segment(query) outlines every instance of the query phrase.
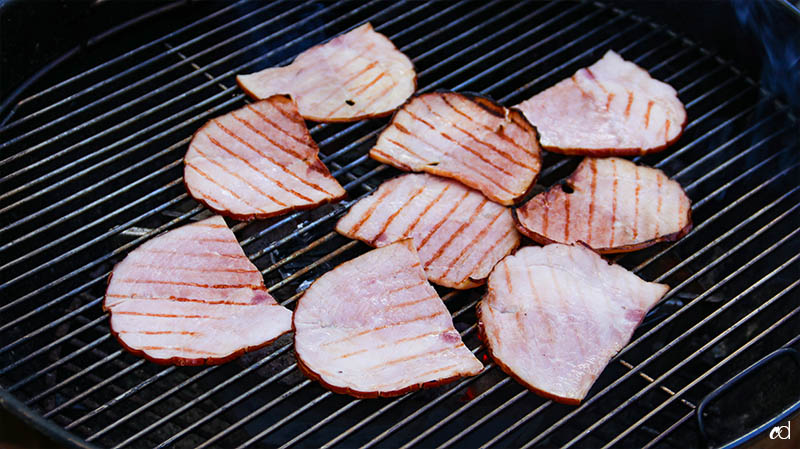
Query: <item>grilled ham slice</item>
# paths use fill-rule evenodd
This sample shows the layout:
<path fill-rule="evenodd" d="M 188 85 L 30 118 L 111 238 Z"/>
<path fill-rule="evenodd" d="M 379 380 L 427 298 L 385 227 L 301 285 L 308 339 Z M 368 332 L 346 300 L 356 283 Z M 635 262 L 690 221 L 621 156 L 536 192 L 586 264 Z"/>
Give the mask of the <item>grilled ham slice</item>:
<path fill-rule="evenodd" d="M 375 146 L 369 153 L 372 158 L 407 171 L 425 172 L 455 179 L 481 192 L 491 200 L 504 205 L 510 205 L 521 199 L 534 184 L 541 167 L 541 153 L 535 130 L 519 111 L 505 108 L 485 98 L 463 94 L 438 92 L 416 96 L 397 111 L 390 124 L 380 135 Z"/>
<path fill-rule="evenodd" d="M 113 269 L 102 307 L 110 313 L 110 330 L 127 350 L 160 364 L 195 365 L 223 363 L 243 353 L 266 345 L 291 329 L 291 311 L 281 306 L 267 293 L 261 274 L 245 255 L 234 235 L 219 215 L 208 219 L 178 228 L 148 241 L 133 251 Z"/>
<path fill-rule="evenodd" d="M 197 200 L 218 213 L 240 220 L 262 219 L 301 209 L 309 209 L 323 203 L 339 200 L 345 196 L 345 191 L 318 158 L 318 147 L 311 137 L 294 101 L 284 95 L 276 95 L 211 120 L 197 131 L 184 158 L 184 180 L 188 191 Z"/>
<path fill-rule="evenodd" d="M 565 193 L 563 185 L 559 184 L 534 197 L 515 211 L 515 217 L 520 231 L 541 244 L 554 242 L 567 243 L 584 242 L 600 253 L 626 252 L 643 248 L 661 241 L 673 241 L 681 238 L 691 230 L 691 202 L 679 184 L 668 178 L 661 170 L 636 165 L 628 160 L 616 158 L 585 158 L 578 167 L 564 182 L 573 193 Z"/>
<path fill-rule="evenodd" d="M 300 114 L 307 119 L 320 122 L 356 121 L 360 119 L 387 115 L 399 106 L 416 90 L 416 75 L 412 62 L 385 36 L 374 31 L 371 24 L 367 23 L 324 44 L 315 46 L 302 53 L 287 67 L 269 68 L 253 74 L 236 76 L 239 86 L 253 98 L 262 99 L 275 94 L 290 94 L 298 102 Z"/>
<path fill-rule="evenodd" d="M 604 57 L 591 66 L 579 70 L 573 75 L 518 105 L 529 121 L 535 125 L 541 135 L 541 145 L 547 150 L 560 153 L 600 156 L 642 154 L 662 150 L 676 141 L 680 136 L 686 123 L 686 112 L 674 89 L 670 85 L 654 79 L 643 69 L 633 63 L 624 60 L 613 51 L 608 51 Z"/>
<path fill-rule="evenodd" d="M 370 196 L 361 200 L 351 208 L 349 213 L 339 220 L 336 229 L 339 233 L 377 247 L 381 247 L 408 238 L 413 240 L 429 280 L 440 285 L 460 289 L 473 288 L 483 283 L 495 264 L 518 246 L 520 241 L 510 209 L 489 201 L 479 192 L 466 187 L 455 181 L 426 174 L 407 174 L 386 182 Z"/>
<path fill-rule="evenodd" d="M 597 254 L 584 247 L 554 244 L 543 247 L 525 247 L 500 262 L 489 277 L 487 294 L 478 305 L 478 317 L 481 336 L 495 361 L 505 372 L 536 393 L 562 403 L 577 404 L 583 399 L 596 379 L 609 361 L 628 341 L 648 310 L 652 308 L 669 289 L 667 285 L 647 282 L 617 265 L 610 265 Z"/>
<path fill-rule="evenodd" d="M 408 239 L 369 252 L 339 266 L 317 279 L 299 300 L 294 314 L 295 346 L 298 365 L 304 373 L 333 391 L 359 397 L 397 396 L 417 389 L 430 387 L 479 373 L 483 366 L 463 343 L 442 300 L 427 281 L 412 240 Z"/>

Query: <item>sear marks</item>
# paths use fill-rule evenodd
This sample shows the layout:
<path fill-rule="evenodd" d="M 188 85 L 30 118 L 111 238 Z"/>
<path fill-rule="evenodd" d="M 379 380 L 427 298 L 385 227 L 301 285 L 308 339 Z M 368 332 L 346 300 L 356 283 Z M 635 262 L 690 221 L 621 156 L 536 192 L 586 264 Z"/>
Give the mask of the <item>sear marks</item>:
<path fill-rule="evenodd" d="M 686 112 L 674 89 L 670 85 L 654 79 L 644 70 L 633 63 L 624 60 L 616 53 L 609 50 L 604 57 L 591 66 L 578 70 L 575 74 L 527 100 L 517 106 L 536 127 L 541 135 L 541 146 L 550 151 L 561 153 L 599 156 L 644 154 L 665 149 L 679 138 L 686 123 Z"/>
<path fill-rule="evenodd" d="M 381 247 L 408 238 L 413 240 L 429 280 L 437 284 L 458 289 L 473 288 L 483 283 L 496 263 L 519 245 L 520 239 L 510 209 L 489 201 L 479 192 L 466 187 L 455 181 L 426 174 L 407 174 L 386 182 L 373 194 L 354 205 L 347 214 L 339 220 L 336 229 L 339 233 L 377 247 Z"/>
<path fill-rule="evenodd" d="M 299 300 L 294 314 L 295 346 L 298 365 L 304 373 L 333 391 L 359 397 L 397 396 L 421 388 L 431 387 L 463 377 L 478 374 L 483 366 L 463 343 L 442 300 L 427 281 L 412 240 L 408 239 L 372 251 L 338 266 L 315 281 Z"/>
<path fill-rule="evenodd" d="M 375 146 L 369 153 L 372 158 L 407 171 L 420 171 L 455 179 L 481 192 L 492 201 L 508 206 L 522 199 L 535 182 L 541 167 L 541 154 L 535 130 L 518 110 L 504 108 L 485 98 L 455 93 L 438 92 L 416 96 L 398 110 L 389 126 L 381 133 Z"/>
<path fill-rule="evenodd" d="M 487 294 L 477 306 L 481 335 L 493 358 L 504 371 L 536 393 L 562 403 L 577 404 L 584 398 L 592 385 L 609 361 L 628 341 L 648 310 L 652 308 L 669 289 L 667 285 L 647 282 L 617 265 L 611 265 L 591 250 L 579 245 L 552 244 L 544 247 L 525 247 L 500 262 L 489 277 Z"/>
<path fill-rule="evenodd" d="M 188 191 L 197 200 L 220 214 L 241 220 L 262 219 L 283 214 L 295 210 L 312 208 L 323 203 L 339 200 L 345 196 L 345 191 L 318 158 L 319 149 L 311 137 L 292 100 L 284 95 L 277 95 L 213 119 L 197 131 L 184 158 L 184 180 Z"/>
<path fill-rule="evenodd" d="M 578 167 L 565 181 L 566 187 L 573 191 L 568 194 L 560 183 L 535 197 L 514 211 L 520 231 L 540 243 L 545 244 L 553 242 L 568 243 L 583 242 L 600 253 L 628 252 L 643 248 L 662 241 L 675 241 L 687 234 L 691 228 L 691 202 L 679 184 L 669 178 L 658 169 L 636 165 L 632 162 L 618 158 L 585 158 Z"/>
<path fill-rule="evenodd" d="M 148 241 L 133 251 L 115 267 L 110 277 L 103 305 L 104 310 L 110 311 L 110 330 L 127 350 L 157 363 L 181 365 L 220 364 L 232 359 L 243 353 L 266 345 L 291 329 L 291 311 L 281 306 L 267 293 L 261 274 L 245 255 L 234 235 L 219 215 L 208 219 L 178 228 Z"/>
<path fill-rule="evenodd" d="M 297 101 L 300 114 L 306 119 L 321 122 L 353 121 L 373 117 L 388 115 L 410 97 L 416 89 L 416 75 L 412 62 L 385 36 L 374 31 L 371 24 L 367 23 L 326 43 L 311 48 L 302 53 L 287 67 L 269 68 L 253 74 L 237 76 L 237 81 L 241 88 L 254 98 L 263 99 L 275 94 L 289 94 Z"/>

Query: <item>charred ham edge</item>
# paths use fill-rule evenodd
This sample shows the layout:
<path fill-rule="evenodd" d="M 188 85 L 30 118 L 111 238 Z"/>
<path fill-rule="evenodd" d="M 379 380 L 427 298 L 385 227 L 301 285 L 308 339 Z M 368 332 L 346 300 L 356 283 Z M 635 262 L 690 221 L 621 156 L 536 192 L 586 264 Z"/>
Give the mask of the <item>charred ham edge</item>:
<path fill-rule="evenodd" d="M 693 226 L 691 215 L 691 201 L 687 196 L 688 205 L 685 212 L 685 225 L 677 231 L 657 236 L 653 238 L 639 242 L 611 247 L 594 247 L 583 240 L 578 239 L 574 243 L 583 245 L 600 254 L 610 254 L 636 251 L 663 242 L 673 242 L 679 240 L 685 236 L 692 230 Z M 518 209 L 526 207 L 528 201 L 512 209 L 512 214 L 518 231 L 527 237 L 542 245 L 556 243 L 569 244 L 566 242 L 552 239 L 527 227 L 520 218 Z M 562 192 L 566 195 L 574 194 L 574 179 L 577 173 L 581 170 L 585 164 L 597 159 L 593 157 L 586 157 L 571 175 L 560 182 L 553 185 L 535 196 L 546 195 L 551 192 Z M 658 170 L 648 166 L 636 164 L 636 168 Z M 630 161 L 616 158 L 622 163 L 634 164 Z M 568 192 L 564 190 L 564 185 L 573 191 Z"/>
<path fill-rule="evenodd" d="M 447 94 L 460 96 L 472 102 L 485 112 L 499 118 L 511 121 L 522 129 L 533 135 L 534 147 L 525 152 L 533 158 L 533 164 L 536 168 L 530 182 L 523 191 L 507 199 L 501 199 L 494 195 L 485 191 L 480 185 L 465 181 L 464 177 L 438 168 L 440 161 L 431 161 L 427 163 L 421 169 L 415 169 L 379 149 L 376 143 L 370 151 L 369 156 L 373 159 L 405 171 L 420 172 L 426 172 L 431 174 L 456 180 L 472 188 L 481 192 L 491 200 L 506 206 L 514 205 L 524 199 L 532 190 L 535 186 L 542 166 L 542 158 L 540 140 L 540 134 L 537 129 L 525 116 L 521 110 L 516 107 L 505 107 L 494 101 L 491 97 L 473 92 L 454 92 L 446 90 L 437 90 L 427 93 L 415 93 L 402 105 L 395 110 L 387 126 L 383 129 L 378 137 L 378 143 L 383 134 L 396 125 L 399 113 L 404 110 L 416 100 L 422 97 L 436 95 L 443 96 Z M 502 133 L 502 125 L 498 131 Z"/>
<path fill-rule="evenodd" d="M 372 63 L 367 67 L 366 74 L 374 68 L 394 58 L 395 66 L 390 68 L 395 70 L 385 70 L 376 78 L 371 78 L 368 84 L 366 79 L 356 87 L 363 85 L 355 95 L 349 95 L 342 104 L 336 103 L 340 107 L 345 106 L 350 107 L 359 106 L 354 115 L 342 116 L 333 116 L 329 113 L 303 111 L 302 115 L 307 120 L 323 123 L 335 123 L 350 122 L 387 116 L 391 114 L 402 104 L 405 99 L 416 91 L 417 83 L 417 74 L 412 61 L 405 54 L 400 51 L 388 37 L 375 31 L 369 22 L 368 22 L 346 33 L 334 37 L 330 40 L 314 46 L 297 55 L 294 61 L 286 66 L 268 68 L 258 72 L 249 74 L 236 76 L 236 81 L 239 86 L 247 95 L 256 100 L 266 98 L 255 91 L 258 83 L 256 77 L 270 71 L 289 70 L 300 65 L 298 72 L 309 68 L 305 61 L 309 54 L 314 55 L 331 45 L 342 45 L 345 40 L 354 38 L 359 34 L 365 34 L 364 39 L 375 39 L 366 47 L 369 52 L 376 45 L 384 46 L 383 50 L 392 53 L 391 59 L 385 57 L 383 61 L 374 54 L 360 54 L 365 59 L 371 59 Z M 414 75 L 405 82 L 410 82 L 406 95 L 402 95 L 395 105 L 387 105 L 384 110 L 368 113 L 361 104 L 367 102 L 367 108 L 375 101 L 375 97 L 385 97 L 394 90 L 400 89 L 396 81 L 393 88 L 386 92 L 373 93 L 372 96 L 359 97 L 359 95 L 366 93 L 371 85 L 387 74 L 391 77 L 396 73 L 397 64 L 401 64 Z M 292 88 L 286 88 L 287 92 L 273 92 L 278 93 L 295 94 L 298 98 L 298 102 L 303 103 L 302 96 L 295 92 L 291 92 Z M 342 84 L 341 88 L 345 89 L 346 85 L 355 81 L 349 77 Z M 360 76 L 366 72 L 362 71 L 356 75 Z M 346 69 L 346 64 L 338 70 Z"/>
<path fill-rule="evenodd" d="M 619 156 L 632 156 L 648 154 L 662 151 L 679 140 L 683 133 L 688 122 L 688 117 L 684 106 L 674 92 L 674 98 L 649 96 L 653 93 L 646 90 L 642 93 L 641 85 L 632 88 L 640 87 L 640 97 L 643 96 L 649 100 L 645 120 L 647 129 L 650 123 L 649 116 L 649 110 L 655 99 L 671 101 L 680 106 L 680 111 L 683 117 L 679 124 L 669 120 L 663 134 L 667 135 L 670 129 L 677 130 L 677 134 L 670 138 L 663 139 L 663 143 L 656 145 L 624 145 L 601 147 L 595 147 L 561 144 L 553 144 L 549 138 L 540 139 L 540 144 L 545 150 L 566 155 L 581 155 L 598 157 Z M 591 66 L 579 69 L 571 78 L 567 78 L 515 106 L 524 111 L 530 109 L 535 101 L 542 94 L 549 95 L 556 89 L 565 89 L 563 84 L 571 80 L 577 85 L 573 88 L 580 90 L 583 97 L 592 98 L 591 94 L 584 91 L 575 79 L 577 75 L 584 74 L 594 81 L 607 97 L 600 99 L 595 98 L 596 103 L 605 102 L 605 111 L 608 112 L 609 106 L 619 92 L 612 92 L 598 80 L 596 79 L 592 70 L 597 65 L 603 62 L 609 63 L 612 58 L 616 62 L 620 61 L 625 64 L 631 64 L 638 75 L 645 75 L 649 84 L 647 87 L 666 85 L 675 91 L 670 85 L 652 77 L 645 69 L 629 61 L 624 60 L 612 50 L 608 50 L 605 55 Z M 633 90 L 628 89 L 626 93 L 629 97 L 624 116 L 627 121 L 631 110 L 631 104 L 635 94 Z M 544 128 L 549 128 L 552 124 L 547 124 Z"/>
<path fill-rule="evenodd" d="M 325 388 L 339 394 L 346 394 L 357 398 L 366 399 L 382 397 L 386 398 L 399 396 L 422 389 L 434 388 L 468 376 L 477 375 L 482 369 L 482 364 L 469 351 L 477 365 L 481 365 L 481 369 L 471 373 L 462 371 L 456 374 L 428 381 L 414 383 L 401 388 L 391 390 L 367 391 L 333 384 L 326 381 L 322 375 L 313 370 L 305 360 L 298 349 L 298 341 L 297 316 L 300 305 L 306 295 L 321 278 L 317 278 L 298 300 L 292 321 L 292 330 L 294 337 L 294 351 L 297 365 L 301 372 L 310 379 L 320 383 Z M 412 239 L 404 239 L 369 252 L 384 251 L 391 247 L 401 246 L 416 254 Z M 328 274 L 357 262 L 357 258 L 341 263 L 325 274 Z M 440 297 L 439 301 L 444 309 L 444 313 L 449 314 Z M 451 330 L 457 333 L 450 317 Z M 468 351 L 459 335 L 458 340 L 464 348 Z M 423 271 L 420 278 L 425 279 Z M 422 271 L 418 265 L 417 270 Z"/>
<path fill-rule="evenodd" d="M 408 173 L 386 181 L 374 192 L 351 207 L 348 213 L 337 222 L 336 231 L 347 237 L 359 240 L 373 247 L 381 247 L 406 238 L 413 238 L 429 280 L 436 284 L 457 289 L 470 289 L 483 284 L 496 263 L 519 246 L 520 240 L 509 208 L 488 201 L 484 195 L 454 180 L 424 173 Z M 471 255 L 476 253 L 484 255 L 476 260 Z"/>
<path fill-rule="evenodd" d="M 177 356 L 166 358 L 156 357 L 148 353 L 146 349 L 138 349 L 130 345 L 115 327 L 112 319 L 114 312 L 114 306 L 123 303 L 125 299 L 115 302 L 112 306 L 108 306 L 109 295 L 108 290 L 112 283 L 115 273 L 118 273 L 128 257 L 141 247 L 141 246 L 132 251 L 126 258 L 116 264 L 107 278 L 107 287 L 101 306 L 103 311 L 109 314 L 109 330 L 112 335 L 126 351 L 143 358 L 153 363 L 161 365 L 190 366 L 215 365 L 226 363 L 239 357 L 244 353 L 254 351 L 267 346 L 291 330 L 290 326 L 278 334 L 255 345 L 244 346 L 221 357 L 187 357 Z M 148 241 L 144 245 L 164 238 L 168 239 L 171 232 L 192 226 L 205 226 L 220 228 L 224 227 L 230 234 L 231 243 L 238 243 L 234 236 L 221 217 L 217 215 L 197 222 L 188 224 L 159 235 Z M 258 300 L 268 300 L 264 307 L 276 307 L 284 313 L 291 313 L 288 309 L 283 308 L 268 294 L 262 280 L 259 288 L 253 290 L 263 292 L 264 297 Z M 253 272 L 258 272 L 257 267 L 250 262 L 239 246 L 241 253 L 241 261 L 246 261 L 252 268 Z M 134 295 L 126 299 L 138 299 Z"/>
<path fill-rule="evenodd" d="M 185 175 L 182 179 L 185 187 L 189 193 L 196 201 L 217 214 L 241 221 L 261 220 L 286 214 L 291 212 L 312 209 L 326 203 L 337 202 L 347 197 L 347 192 L 340 186 L 327 167 L 318 157 L 319 149 L 298 113 L 296 104 L 290 95 L 284 94 L 272 96 L 253 104 L 211 120 L 199 128 L 193 135 L 190 145 L 201 135 L 218 119 L 225 116 L 251 107 L 261 102 L 290 102 L 293 106 L 296 123 L 302 123 L 304 132 L 301 139 L 306 146 L 313 150 L 313 154 L 310 154 L 302 160 L 306 162 L 310 170 L 317 173 L 324 179 L 331 181 L 331 188 L 338 191 L 319 201 L 302 204 L 295 204 L 269 212 L 236 213 L 222 207 L 214 206 L 215 198 L 209 198 L 201 192 L 195 192 Z M 184 170 L 186 170 L 186 158 L 189 154 L 188 150 L 184 158 Z"/>

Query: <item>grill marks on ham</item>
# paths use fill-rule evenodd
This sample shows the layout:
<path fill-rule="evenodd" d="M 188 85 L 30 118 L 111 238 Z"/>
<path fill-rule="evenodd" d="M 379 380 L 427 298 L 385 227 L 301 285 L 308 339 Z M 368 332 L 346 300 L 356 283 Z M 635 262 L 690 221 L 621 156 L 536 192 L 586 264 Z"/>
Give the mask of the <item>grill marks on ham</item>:
<path fill-rule="evenodd" d="M 562 403 L 577 404 L 583 399 L 608 362 L 629 340 L 646 313 L 658 302 L 669 289 L 667 285 L 647 282 L 617 265 L 610 265 L 597 254 L 584 247 L 554 244 L 543 247 L 525 247 L 500 262 L 489 277 L 487 294 L 478 305 L 478 315 L 481 334 L 493 358 L 503 370 L 528 388 L 541 395 Z"/>
<path fill-rule="evenodd" d="M 426 174 L 407 174 L 386 182 L 370 196 L 361 200 L 337 223 L 336 230 L 343 235 L 360 240 L 374 247 L 381 247 L 408 238 L 413 240 L 429 280 L 440 285 L 461 289 L 476 287 L 483 283 L 496 263 L 516 248 L 521 241 L 509 208 L 490 202 L 479 192 L 466 187 L 455 181 Z"/>
<path fill-rule="evenodd" d="M 419 258 L 411 240 L 407 239 L 369 252 L 339 266 L 317 279 L 300 298 L 294 315 L 295 347 L 298 363 L 304 373 L 334 391 L 360 397 L 395 396 L 479 373 L 483 366 L 464 345 L 443 302 L 427 281 Z"/>
<path fill-rule="evenodd" d="M 287 67 L 269 68 L 253 74 L 237 76 L 237 81 L 241 88 L 254 98 L 261 99 L 277 94 L 289 94 L 297 101 L 300 113 L 306 119 L 321 122 L 351 121 L 372 117 L 387 115 L 403 103 L 416 90 L 416 75 L 412 62 L 383 35 L 374 31 L 371 24 L 367 23 L 326 43 L 311 48 L 302 53 Z"/>
<path fill-rule="evenodd" d="M 318 149 L 291 99 L 280 94 L 211 120 L 195 134 L 184 160 L 185 165 L 184 178 L 189 193 L 196 199 L 218 213 L 242 220 L 271 217 L 295 210 L 312 208 L 320 204 L 341 199 L 346 193 L 318 157 Z"/>
<path fill-rule="evenodd" d="M 242 353 L 265 345 L 291 329 L 291 311 L 281 306 L 267 293 L 261 274 L 245 255 L 233 234 L 219 215 L 208 219 L 181 227 L 148 241 L 133 251 L 115 267 L 110 278 L 103 304 L 104 310 L 109 311 L 111 331 L 125 348 L 157 363 L 184 365 L 218 364 L 230 360 Z"/>
<path fill-rule="evenodd" d="M 602 253 L 626 252 L 643 248 L 662 241 L 672 241 L 680 239 L 691 230 L 691 202 L 679 184 L 668 178 L 661 170 L 637 165 L 627 160 L 616 158 L 585 158 L 578 167 L 564 182 L 574 191 L 567 194 L 560 183 L 535 197 L 514 211 L 520 232 L 545 245 L 552 242 L 568 243 L 583 242 Z"/>
<path fill-rule="evenodd" d="M 527 100 L 517 106 L 536 127 L 541 134 L 541 144 L 545 149 L 559 153 L 601 156 L 642 154 L 662 150 L 676 141 L 680 136 L 686 123 L 686 112 L 674 89 L 667 84 L 654 79 L 644 70 L 633 63 L 624 60 L 616 53 L 609 50 L 604 57 L 589 67 L 578 70 L 575 74 Z"/>
<path fill-rule="evenodd" d="M 455 179 L 481 192 L 492 201 L 509 206 L 523 197 L 535 182 L 541 167 L 541 153 L 535 130 L 519 111 L 505 108 L 485 98 L 454 93 L 439 93 L 417 95 L 398 110 L 389 126 L 381 133 L 375 146 L 369 153 L 372 158 L 407 171 L 425 172 Z"/>

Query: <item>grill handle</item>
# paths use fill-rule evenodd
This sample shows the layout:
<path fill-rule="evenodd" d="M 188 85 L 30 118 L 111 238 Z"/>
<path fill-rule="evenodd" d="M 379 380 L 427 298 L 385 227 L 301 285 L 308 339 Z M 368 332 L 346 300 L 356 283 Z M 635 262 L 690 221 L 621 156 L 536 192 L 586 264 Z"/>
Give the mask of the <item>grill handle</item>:
<path fill-rule="evenodd" d="M 799 368 L 800 366 L 800 352 L 791 347 L 784 347 L 773 352 L 754 363 L 746 369 L 736 375 L 707 395 L 696 409 L 697 422 L 700 434 L 707 446 L 711 447 L 710 440 L 706 431 L 703 415 L 705 409 L 710 402 L 745 379 L 751 374 L 773 360 L 780 357 L 792 357 Z M 719 449 L 727 449 L 734 448 L 760 434 L 767 429 L 774 426 L 793 414 L 800 409 L 800 399 L 772 419 L 759 426 L 747 433 L 719 447 Z"/>

